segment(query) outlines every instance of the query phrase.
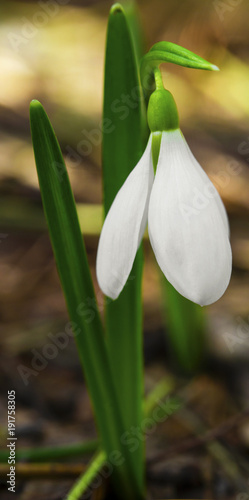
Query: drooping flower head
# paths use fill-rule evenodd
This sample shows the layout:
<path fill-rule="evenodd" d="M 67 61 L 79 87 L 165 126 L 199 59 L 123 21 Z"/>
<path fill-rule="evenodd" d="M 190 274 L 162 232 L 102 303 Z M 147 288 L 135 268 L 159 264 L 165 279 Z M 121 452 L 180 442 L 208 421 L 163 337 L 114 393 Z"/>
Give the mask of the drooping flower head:
<path fill-rule="evenodd" d="M 101 289 L 107 296 L 116 299 L 125 285 L 148 221 L 149 238 L 157 261 L 164 275 L 180 294 L 197 304 L 206 305 L 213 303 L 223 295 L 230 280 L 232 265 L 232 257 L 229 239 L 229 226 L 226 212 L 220 196 L 204 171 L 191 152 L 179 128 L 178 114 L 173 96 L 166 90 L 161 87 L 151 94 L 148 109 L 148 122 L 151 132 L 148 143 L 143 155 L 117 194 L 105 220 L 99 242 L 97 257 L 97 278 Z"/>

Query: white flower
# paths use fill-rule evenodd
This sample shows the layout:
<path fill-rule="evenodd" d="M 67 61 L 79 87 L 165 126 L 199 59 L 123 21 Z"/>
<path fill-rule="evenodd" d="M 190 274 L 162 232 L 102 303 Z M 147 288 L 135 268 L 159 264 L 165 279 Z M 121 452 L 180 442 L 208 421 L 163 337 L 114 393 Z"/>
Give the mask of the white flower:
<path fill-rule="evenodd" d="M 178 292 L 190 300 L 201 305 L 208 305 L 219 299 L 225 291 L 230 280 L 232 265 L 232 257 L 229 239 L 229 228 L 226 212 L 220 197 L 213 185 L 191 152 L 180 130 L 162 132 L 160 151 L 155 179 L 154 175 L 151 148 L 153 133 L 151 134 L 144 154 L 119 191 L 106 217 L 100 238 L 97 256 L 97 278 L 101 289 L 108 296 L 114 299 L 118 297 L 129 276 L 137 250 L 139 246 L 148 220 L 149 237 L 158 263 L 165 276 Z"/>

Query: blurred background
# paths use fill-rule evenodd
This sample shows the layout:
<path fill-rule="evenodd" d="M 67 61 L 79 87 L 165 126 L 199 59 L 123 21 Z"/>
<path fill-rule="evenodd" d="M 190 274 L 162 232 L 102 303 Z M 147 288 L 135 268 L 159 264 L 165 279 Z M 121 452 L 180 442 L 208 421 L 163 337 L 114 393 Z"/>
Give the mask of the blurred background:
<path fill-rule="evenodd" d="M 42 102 L 52 122 L 64 155 L 76 200 L 81 205 L 83 230 L 99 304 L 103 310 L 103 300 L 96 281 L 95 270 L 96 251 L 101 222 L 101 122 L 105 41 L 108 13 L 113 2 L 74 0 L 15 1 L 1 2 L 0 31 L 0 262 L 1 284 L 0 290 L 1 354 L 0 437 L 5 448 L 7 389 L 17 390 L 17 419 L 20 447 L 73 442 L 96 436 L 87 392 L 81 388 L 83 378 L 73 339 L 54 357 L 50 356 L 44 369 L 24 375 L 21 366 L 31 369 L 33 356 L 41 355 L 50 337 L 64 330 L 68 318 L 43 214 L 29 130 L 29 102 L 35 98 Z M 143 0 L 136 3 L 144 39 L 144 50 L 148 50 L 156 41 L 167 40 L 182 45 L 218 66 L 221 71 L 212 73 L 162 64 L 165 87 L 173 93 L 178 107 L 181 128 L 193 152 L 221 194 L 229 215 L 233 256 L 233 275 L 228 289 L 219 302 L 204 309 L 207 334 L 205 368 L 186 381 L 178 367 L 173 368 L 178 386 L 184 385 L 209 428 L 219 428 L 233 418 L 235 422 L 222 437 L 232 458 L 230 465 L 234 474 L 224 472 L 224 459 L 215 459 L 204 445 L 193 443 L 193 429 L 184 427 L 178 419 L 164 423 L 158 435 L 150 438 L 149 453 L 152 498 L 212 498 L 229 498 L 248 493 L 249 466 L 246 459 L 249 449 L 249 420 L 246 416 L 248 395 L 249 317 L 249 86 L 249 3 L 245 0 Z M 168 373 L 170 352 L 167 339 L 167 316 L 165 325 L 159 278 L 150 246 L 146 240 L 143 289 L 145 337 L 146 387 L 150 387 Z M 37 495 L 37 483 L 20 481 L 19 494 L 21 499 L 63 498 L 69 482 L 57 481 L 54 495 L 54 481 L 47 480 Z M 178 454 L 177 450 L 166 467 L 166 444 L 173 447 L 183 439 L 190 440 L 189 451 Z M 161 454 L 157 461 L 158 443 L 164 438 Z M 7 495 L 2 475 L 1 498 Z"/>

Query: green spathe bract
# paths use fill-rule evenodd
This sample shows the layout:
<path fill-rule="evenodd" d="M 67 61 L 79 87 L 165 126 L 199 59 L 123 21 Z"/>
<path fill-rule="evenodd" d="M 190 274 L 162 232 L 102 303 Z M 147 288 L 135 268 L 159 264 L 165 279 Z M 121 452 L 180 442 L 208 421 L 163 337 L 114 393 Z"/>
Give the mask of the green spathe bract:
<path fill-rule="evenodd" d="M 165 62 L 172 63 L 182 66 L 195 69 L 200 69 L 212 71 L 219 71 L 219 68 L 189 50 L 171 42 L 163 41 L 155 44 L 145 56 L 141 60 L 140 67 L 141 81 L 146 98 L 154 89 L 154 71 L 158 68 L 160 64 Z"/>

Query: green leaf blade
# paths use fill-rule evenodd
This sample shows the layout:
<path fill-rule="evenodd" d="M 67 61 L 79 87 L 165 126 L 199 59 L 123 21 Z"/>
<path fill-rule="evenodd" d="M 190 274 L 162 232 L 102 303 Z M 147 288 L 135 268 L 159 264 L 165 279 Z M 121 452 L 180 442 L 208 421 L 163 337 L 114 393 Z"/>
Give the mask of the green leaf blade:
<path fill-rule="evenodd" d="M 142 155 L 148 136 L 145 107 L 141 87 L 139 81 L 139 74 L 133 42 L 125 11 L 120 5 L 115 4 L 110 13 L 108 25 L 106 49 L 104 94 L 103 120 L 112 124 L 112 132 L 108 134 L 103 133 L 103 168 L 104 210 L 106 215 L 118 191 Z M 117 300 L 113 301 L 108 300 L 106 304 L 106 321 L 109 351 L 123 412 L 126 430 L 141 425 L 143 385 L 142 380 L 142 311 L 141 286 L 143 259 L 141 247 L 137 254 L 128 282 Z M 144 477 L 144 446 L 141 441 L 136 451 L 131 454 L 131 458 L 140 486 L 143 491 Z"/>
<path fill-rule="evenodd" d="M 119 466 L 113 468 L 113 479 L 121 498 L 130 498 L 135 499 L 134 486 L 136 479 L 130 460 L 128 449 L 122 442 L 121 438 L 123 433 L 124 426 L 114 383 L 102 325 L 97 308 L 91 309 L 87 307 L 88 299 L 95 300 L 95 296 L 85 249 L 77 215 L 75 203 L 68 176 L 60 148 L 49 120 L 41 104 L 37 101 L 32 101 L 30 108 L 30 117 L 32 138 L 43 204 L 58 270 L 74 332 L 77 345 L 87 384 L 93 404 L 96 421 L 104 449 L 108 457 L 112 456 L 114 449 L 118 451 L 121 458 Z"/>
<path fill-rule="evenodd" d="M 121 5 L 115 3 L 110 12 L 107 34 L 105 66 L 104 100 L 103 111 L 103 124 L 108 124 L 108 134 L 103 127 L 103 143 L 102 148 L 103 170 L 104 200 L 104 209 L 106 215 L 116 194 L 142 154 L 147 136 L 146 112 L 139 80 L 136 59 L 131 36 L 124 11 Z M 136 152 L 134 155 L 134 144 L 136 144 Z M 141 131 L 143 136 L 141 140 Z"/>
<path fill-rule="evenodd" d="M 81 235 L 75 204 L 63 157 L 55 135 L 51 125 L 43 107 L 38 101 L 31 101 L 30 114 L 33 144 L 39 181 L 45 214 L 49 230 L 58 270 L 67 299 L 70 310 L 74 309 L 79 297 L 94 297 L 94 291 L 89 271 L 87 273 L 88 265 L 87 258 Z M 100 323 L 100 319 L 96 316 L 96 321 Z"/>
<path fill-rule="evenodd" d="M 203 362 L 205 349 L 205 320 L 203 312 L 203 308 L 187 299 L 178 293 L 175 289 L 165 278 L 161 273 L 161 279 L 163 298 L 165 305 L 165 322 L 168 327 L 167 331 L 169 339 L 173 361 L 180 369 L 183 373 L 189 376 L 194 375 L 203 366 Z"/>

